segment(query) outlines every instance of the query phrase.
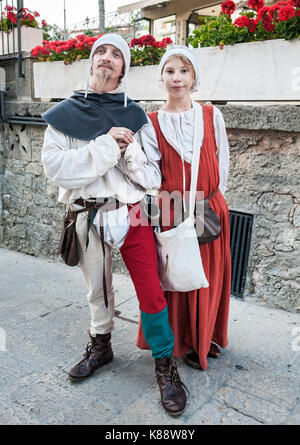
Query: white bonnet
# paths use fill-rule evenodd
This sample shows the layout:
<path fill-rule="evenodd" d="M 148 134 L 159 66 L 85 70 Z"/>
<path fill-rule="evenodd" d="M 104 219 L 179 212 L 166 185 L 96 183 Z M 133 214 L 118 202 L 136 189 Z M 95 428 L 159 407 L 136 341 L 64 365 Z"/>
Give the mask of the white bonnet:
<path fill-rule="evenodd" d="M 200 84 L 200 74 L 199 65 L 197 59 L 192 51 L 186 46 L 173 44 L 167 49 L 162 58 L 159 65 L 159 80 L 162 80 L 162 74 L 163 68 L 168 59 L 172 56 L 178 55 L 182 55 L 186 57 L 191 63 L 193 66 L 195 73 L 196 78 L 191 90 L 195 91 L 198 87 Z"/>
<path fill-rule="evenodd" d="M 123 80 L 124 82 L 124 106 L 127 107 L 127 97 L 126 93 L 127 87 L 127 78 L 128 72 L 130 67 L 131 55 L 128 43 L 119 35 L 110 33 L 111 34 L 105 34 L 95 41 L 91 50 L 89 61 L 89 75 L 90 77 L 92 66 L 92 62 L 93 56 L 97 48 L 101 45 L 109 44 L 114 46 L 119 49 L 122 53 L 124 60 L 125 67 Z M 87 96 L 87 92 L 89 84 L 89 76 L 88 79 L 85 97 Z"/>

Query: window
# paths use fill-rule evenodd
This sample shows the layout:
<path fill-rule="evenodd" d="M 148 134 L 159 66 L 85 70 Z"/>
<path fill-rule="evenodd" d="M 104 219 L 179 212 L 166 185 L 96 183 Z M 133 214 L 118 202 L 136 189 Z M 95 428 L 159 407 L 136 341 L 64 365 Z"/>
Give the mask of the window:
<path fill-rule="evenodd" d="M 170 16 L 154 20 L 154 36 L 157 40 L 161 40 L 165 37 L 170 37 L 175 43 L 176 37 L 176 15 L 171 15 L 173 16 Z"/>

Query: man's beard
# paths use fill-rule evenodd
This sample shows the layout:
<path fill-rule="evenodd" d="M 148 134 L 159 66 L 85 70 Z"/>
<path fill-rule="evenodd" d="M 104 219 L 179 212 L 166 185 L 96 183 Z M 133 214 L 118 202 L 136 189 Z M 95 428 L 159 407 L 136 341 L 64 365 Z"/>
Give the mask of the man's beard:
<path fill-rule="evenodd" d="M 102 93 L 104 89 L 106 83 L 110 78 L 110 73 L 106 71 L 108 70 L 102 69 L 98 70 L 100 71 L 95 72 L 93 76 L 94 78 L 95 83 L 94 83 L 96 91 L 100 93 Z"/>

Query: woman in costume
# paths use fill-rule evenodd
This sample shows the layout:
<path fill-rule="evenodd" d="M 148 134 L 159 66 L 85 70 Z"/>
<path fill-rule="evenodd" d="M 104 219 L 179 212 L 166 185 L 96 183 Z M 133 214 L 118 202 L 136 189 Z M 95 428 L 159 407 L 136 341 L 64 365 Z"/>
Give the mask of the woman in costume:
<path fill-rule="evenodd" d="M 159 68 L 160 77 L 168 94 L 168 99 L 159 111 L 150 113 L 149 116 L 155 129 L 161 154 L 162 184 L 160 190 L 170 192 L 179 191 L 183 197 L 183 186 L 185 182 L 185 191 L 189 191 L 190 187 L 194 129 L 195 125 L 201 125 L 201 147 L 197 191 L 202 191 L 205 199 L 213 195 L 209 200 L 210 206 L 220 219 L 221 227 L 221 235 L 214 241 L 201 245 L 200 250 L 205 274 L 210 286 L 187 292 L 164 292 L 168 303 L 170 324 L 175 335 L 175 347 L 173 353 L 175 357 L 183 356 L 186 364 L 194 368 L 205 370 L 207 366 L 207 356 L 217 358 L 228 343 L 227 331 L 230 299 L 231 277 L 230 232 L 228 207 L 223 196 L 226 189 L 229 165 L 229 149 L 224 120 L 221 113 L 216 107 L 209 105 L 201 105 L 201 122 L 195 122 L 195 104 L 189 94 L 198 88 L 200 80 L 198 63 L 193 53 L 186 46 L 172 45 L 163 56 Z M 137 344 L 141 348 L 148 348 L 140 325 Z M 174 223 L 174 211 L 170 208 L 170 225 L 161 226 L 161 231 L 170 230 Z"/>

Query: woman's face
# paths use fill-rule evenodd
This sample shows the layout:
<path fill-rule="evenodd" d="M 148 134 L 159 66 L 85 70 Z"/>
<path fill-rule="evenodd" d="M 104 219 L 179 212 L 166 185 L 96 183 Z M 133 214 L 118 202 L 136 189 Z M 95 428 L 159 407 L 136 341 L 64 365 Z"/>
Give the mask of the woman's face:
<path fill-rule="evenodd" d="M 183 97 L 189 94 L 193 84 L 195 80 L 195 75 L 194 70 L 192 65 L 184 63 L 179 57 L 174 56 L 168 60 L 164 66 L 162 75 L 162 79 L 165 86 L 169 95 L 179 98 Z"/>

